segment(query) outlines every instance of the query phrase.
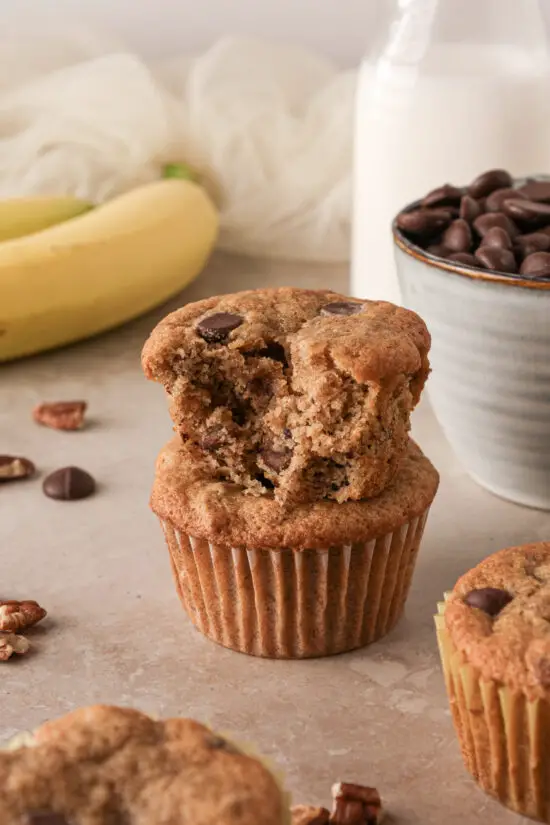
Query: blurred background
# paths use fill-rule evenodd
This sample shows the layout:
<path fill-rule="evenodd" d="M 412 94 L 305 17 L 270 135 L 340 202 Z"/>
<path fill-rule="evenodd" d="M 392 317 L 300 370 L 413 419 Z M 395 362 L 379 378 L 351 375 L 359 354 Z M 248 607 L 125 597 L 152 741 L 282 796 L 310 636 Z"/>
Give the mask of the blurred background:
<path fill-rule="evenodd" d="M 345 66 L 356 65 L 375 30 L 396 3 L 391 0 L 197 0 L 78 0 L 0 0 L 0 15 L 3 27 L 22 20 L 32 29 L 42 24 L 44 20 L 85 23 L 107 29 L 123 37 L 128 44 L 148 56 L 155 57 L 186 49 L 204 49 L 223 34 L 250 34 L 275 40 L 292 41 L 319 50 Z"/>

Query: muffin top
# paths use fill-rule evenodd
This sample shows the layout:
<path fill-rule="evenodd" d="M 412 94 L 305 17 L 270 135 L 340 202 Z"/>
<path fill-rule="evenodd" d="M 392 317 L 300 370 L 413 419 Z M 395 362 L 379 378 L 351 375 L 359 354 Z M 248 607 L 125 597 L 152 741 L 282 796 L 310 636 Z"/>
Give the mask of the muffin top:
<path fill-rule="evenodd" d="M 538 543 L 505 549 L 490 556 L 459 579 L 447 602 L 445 610 L 445 624 L 456 648 L 462 652 L 470 663 L 480 670 L 483 678 L 496 680 L 513 689 L 521 690 L 531 699 L 544 696 L 550 697 L 550 543 Z"/>
<path fill-rule="evenodd" d="M 78 710 L 56 721 L 45 724 L 18 747 L 0 752 L 0 822 L 4 825 L 112 825 L 123 822 L 135 825 L 239 825 L 283 825 L 290 819 L 287 802 L 274 777 L 264 766 L 200 724 L 188 719 L 154 720 L 136 711 L 114 707 L 96 706 Z"/>
<path fill-rule="evenodd" d="M 427 355 L 430 345 L 430 336 L 424 322 L 413 312 L 389 303 L 352 299 L 331 291 L 285 287 L 245 291 L 206 299 L 185 306 L 169 315 L 157 325 L 144 347 L 142 359 L 144 371 L 148 378 L 169 386 L 175 360 L 195 350 L 198 343 L 205 346 L 235 349 L 244 352 L 265 352 L 271 348 L 274 358 L 287 358 L 298 379 L 303 371 L 303 387 L 326 381 L 326 365 L 328 360 L 332 369 L 341 371 L 360 383 L 406 374 L 416 376 L 416 384 L 410 388 L 417 402 L 429 370 Z"/>
<path fill-rule="evenodd" d="M 280 505 L 271 494 L 259 498 L 248 495 L 240 486 L 226 482 L 204 454 L 189 442 L 174 438 L 161 452 L 157 460 L 156 475 L 151 500 L 152 509 L 162 519 L 166 519 L 184 533 L 216 543 L 251 549 L 264 548 L 289 548 L 294 549 L 321 548 L 366 541 L 393 531 L 410 520 L 423 514 L 435 497 L 439 481 L 438 472 L 412 441 L 393 481 L 380 496 L 374 499 L 344 502 L 322 501 L 289 509 Z"/>

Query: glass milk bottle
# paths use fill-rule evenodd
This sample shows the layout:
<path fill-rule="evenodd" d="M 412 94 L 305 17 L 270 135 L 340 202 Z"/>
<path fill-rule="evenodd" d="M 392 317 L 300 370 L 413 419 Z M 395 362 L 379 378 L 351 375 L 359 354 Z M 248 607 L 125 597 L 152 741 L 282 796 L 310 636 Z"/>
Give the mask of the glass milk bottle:
<path fill-rule="evenodd" d="M 547 31 L 538 0 L 398 0 L 399 13 L 382 47 L 361 65 L 357 90 L 355 132 L 352 292 L 359 297 L 400 302 L 392 248 L 391 221 L 402 207 L 445 182 L 463 186 L 484 170 L 496 167 L 506 168 L 515 176 L 550 172 L 550 79 Z"/>

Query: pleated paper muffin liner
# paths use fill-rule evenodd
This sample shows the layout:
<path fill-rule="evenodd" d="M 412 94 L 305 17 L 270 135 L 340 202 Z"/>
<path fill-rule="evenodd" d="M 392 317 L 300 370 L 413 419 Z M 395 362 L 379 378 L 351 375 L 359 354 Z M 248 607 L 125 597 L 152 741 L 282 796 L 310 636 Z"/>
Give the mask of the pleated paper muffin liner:
<path fill-rule="evenodd" d="M 180 531 L 169 521 L 160 519 L 170 553 L 173 572 L 179 596 L 194 625 L 211 640 L 234 650 L 253 655 L 274 658 L 294 658 L 317 657 L 345 652 L 371 643 L 388 633 L 401 617 L 409 590 L 428 511 L 390 533 L 366 542 L 323 549 L 296 550 L 286 549 L 245 549 L 228 547 L 190 536 Z"/>
<path fill-rule="evenodd" d="M 494 681 L 483 681 L 480 672 L 469 663 L 463 653 L 456 648 L 446 628 L 444 617 L 445 602 L 438 603 L 438 614 L 435 618 L 438 641 L 453 720 L 466 768 L 482 789 L 508 807 L 524 816 L 550 823 L 550 703 L 542 699 L 530 701 L 522 692 L 514 691 Z"/>

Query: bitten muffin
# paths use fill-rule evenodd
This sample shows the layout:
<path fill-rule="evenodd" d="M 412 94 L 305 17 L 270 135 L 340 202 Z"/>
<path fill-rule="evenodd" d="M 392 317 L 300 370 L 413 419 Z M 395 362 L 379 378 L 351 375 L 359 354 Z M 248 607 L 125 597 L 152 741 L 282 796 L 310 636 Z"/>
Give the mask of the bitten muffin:
<path fill-rule="evenodd" d="M 213 640 L 235 650 L 260 656 L 297 658 L 328 655 L 359 647 L 380 638 L 393 627 L 403 612 L 428 511 L 438 487 L 438 472 L 411 441 L 393 482 L 377 499 L 340 503 L 325 501 L 286 509 L 272 494 L 258 498 L 247 495 L 240 486 L 224 481 L 194 444 L 175 439 L 162 450 L 158 460 L 151 504 L 164 529 L 179 597 L 196 627 Z"/>
<path fill-rule="evenodd" d="M 448 693 L 455 726 L 466 767 L 483 789 L 509 807 L 523 815 L 550 822 L 550 638 L 550 542 L 505 549 L 490 556 L 462 577 L 441 606 L 436 622 Z"/>
<path fill-rule="evenodd" d="M 134 825 L 272 825 L 287 825 L 290 821 L 289 801 L 271 772 L 258 760 L 244 754 L 235 746 L 198 723 L 188 719 L 154 720 L 136 711 L 114 707 L 97 706 L 78 710 L 56 721 L 48 723 L 19 741 L 12 749 L 0 751 L 0 822 L 4 825 L 117 825 L 124 822 Z"/>
<path fill-rule="evenodd" d="M 223 469 L 227 479 L 260 496 L 273 491 L 277 501 L 295 504 L 330 499 L 340 502 L 376 496 L 390 483 L 407 448 L 410 412 L 418 401 L 429 371 L 428 354 L 431 338 L 422 320 L 414 313 L 388 303 L 353 300 L 333 292 L 283 288 L 242 292 L 189 304 L 165 318 L 153 332 L 142 353 L 146 376 L 163 384 L 170 398 L 171 414 L 180 435 L 198 444 L 208 454 L 211 468 Z"/>

